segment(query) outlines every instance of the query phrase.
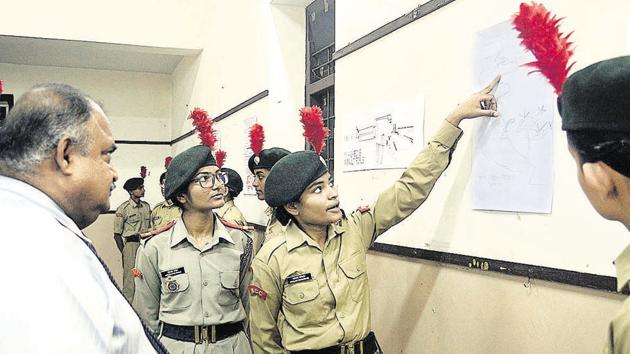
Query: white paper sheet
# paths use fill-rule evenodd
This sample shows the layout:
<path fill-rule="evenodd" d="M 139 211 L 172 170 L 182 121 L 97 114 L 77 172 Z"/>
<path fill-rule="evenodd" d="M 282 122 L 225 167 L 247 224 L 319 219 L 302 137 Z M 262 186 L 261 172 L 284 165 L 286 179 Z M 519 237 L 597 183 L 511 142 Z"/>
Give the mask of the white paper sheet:
<path fill-rule="evenodd" d="M 500 118 L 483 118 L 476 131 L 473 161 L 472 196 L 472 207 L 477 209 L 545 213 L 551 213 L 553 186 L 553 126 L 552 121 L 555 110 L 555 95 L 551 86 L 540 73 L 530 73 L 533 69 L 522 65 L 534 60 L 533 55 L 518 43 L 517 33 L 508 21 L 478 32 L 474 58 L 475 80 L 479 88 L 483 87 L 499 73 L 503 76 L 495 93 L 498 103 Z"/>
<path fill-rule="evenodd" d="M 424 97 L 416 97 L 407 101 L 393 102 L 384 107 L 373 108 L 351 114 L 344 119 L 344 172 L 381 169 L 406 168 L 422 147 L 423 141 Z"/>

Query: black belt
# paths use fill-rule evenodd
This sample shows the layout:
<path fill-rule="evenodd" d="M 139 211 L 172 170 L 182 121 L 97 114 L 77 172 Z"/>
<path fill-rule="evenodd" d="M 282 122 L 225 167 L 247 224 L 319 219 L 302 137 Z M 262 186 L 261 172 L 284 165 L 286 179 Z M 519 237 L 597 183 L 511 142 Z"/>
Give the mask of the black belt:
<path fill-rule="evenodd" d="M 200 344 L 204 342 L 214 343 L 232 336 L 243 330 L 243 323 L 240 322 L 216 325 L 202 326 L 182 326 L 163 323 L 162 330 L 162 335 L 176 340 Z"/>
<path fill-rule="evenodd" d="M 138 235 L 134 235 L 126 237 L 125 236 L 125 241 L 128 242 L 139 242 L 140 240 L 140 236 Z"/>
<path fill-rule="evenodd" d="M 310 354 L 370 354 L 379 353 L 379 347 L 375 336 L 373 332 L 370 332 L 363 340 L 356 342 L 348 344 L 333 346 L 321 349 L 315 350 L 292 351 L 289 353 Z"/>

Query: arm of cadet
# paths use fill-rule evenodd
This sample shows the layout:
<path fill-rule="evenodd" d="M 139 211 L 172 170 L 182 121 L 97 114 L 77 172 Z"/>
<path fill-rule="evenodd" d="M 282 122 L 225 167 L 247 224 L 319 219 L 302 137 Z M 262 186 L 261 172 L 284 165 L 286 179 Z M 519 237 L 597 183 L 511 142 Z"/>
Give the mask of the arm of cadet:
<path fill-rule="evenodd" d="M 350 221 L 359 225 L 364 245 L 368 248 L 374 240 L 378 236 L 407 217 L 426 200 L 435 183 L 442 173 L 449 165 L 452 153 L 462 133 L 458 127 L 460 122 L 465 119 L 484 117 L 494 117 L 498 116 L 496 99 L 492 93 L 498 85 L 501 77 L 497 76 L 486 87 L 472 95 L 466 100 L 460 104 L 447 116 L 440 129 L 425 148 L 420 152 L 412 163 L 398 180 L 390 187 L 381 193 L 370 212 L 353 213 Z"/>
<path fill-rule="evenodd" d="M 124 223 L 126 218 L 124 214 L 121 206 L 119 206 L 116 211 L 114 222 L 114 239 L 119 250 L 122 253 L 124 247 L 124 243 L 122 238 L 122 234 L 124 230 Z"/>
<path fill-rule="evenodd" d="M 377 200 L 368 212 L 354 212 L 351 216 L 350 222 L 357 223 L 362 230 L 361 234 L 364 239 L 365 246 L 369 247 L 378 236 L 407 217 L 421 205 L 428 197 L 435 183 L 449 164 L 453 150 L 462 134 L 462 130 L 445 120 L 440 129 L 431 139 L 426 147 L 418 154 L 410 165 L 393 185 L 381 192 Z"/>
<path fill-rule="evenodd" d="M 240 296 L 241 302 L 247 315 L 250 311 L 249 297 L 248 292 L 248 287 L 252 282 L 253 274 L 251 265 L 254 254 L 253 245 L 253 240 L 249 234 L 245 234 L 243 235 L 245 242 L 244 252 L 241 256 L 240 265 L 239 275 L 240 273 L 240 280 L 239 284 Z"/>
<path fill-rule="evenodd" d="M 133 300 L 133 306 L 140 316 L 154 333 L 159 333 L 159 315 L 161 292 L 161 280 L 157 265 L 157 253 L 155 249 L 142 246 L 137 251 L 135 268 L 140 271 L 140 275 L 134 278 L 135 288 L 135 292 Z"/>
<path fill-rule="evenodd" d="M 252 290 L 250 290 L 250 327 L 253 345 L 254 353 L 258 354 L 275 353 L 283 353 L 280 334 L 277 324 L 278 314 L 280 310 L 282 292 L 279 279 L 274 273 L 270 266 L 256 258 L 253 262 L 252 266 L 254 275 L 252 285 Z"/>

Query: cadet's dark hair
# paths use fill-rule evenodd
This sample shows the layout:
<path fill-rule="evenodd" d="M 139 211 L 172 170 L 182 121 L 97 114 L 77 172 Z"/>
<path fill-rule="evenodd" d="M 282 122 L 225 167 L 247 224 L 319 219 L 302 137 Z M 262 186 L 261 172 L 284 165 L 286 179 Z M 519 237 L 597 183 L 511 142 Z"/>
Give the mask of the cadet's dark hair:
<path fill-rule="evenodd" d="M 160 184 L 163 184 L 166 178 L 166 172 L 165 172 L 161 174 L 159 180 Z"/>
<path fill-rule="evenodd" d="M 575 149 L 579 157 L 581 163 L 601 161 L 605 163 L 618 172 L 629 178 L 630 178 L 630 133 L 626 132 L 587 130 L 574 131 L 568 130 L 567 135 L 568 143 Z"/>
<path fill-rule="evenodd" d="M 61 139 L 68 136 L 73 143 L 77 145 L 81 154 L 87 154 L 90 136 L 85 126 L 91 116 L 93 108 L 90 98 L 71 86 L 61 84 L 52 83 L 35 86 L 20 97 L 0 127 L 0 172 L 14 176 L 31 172 L 43 161 L 48 158 Z"/>
<path fill-rule="evenodd" d="M 288 223 L 293 217 L 283 206 L 279 207 L 276 207 L 275 210 L 277 220 L 285 227 Z"/>

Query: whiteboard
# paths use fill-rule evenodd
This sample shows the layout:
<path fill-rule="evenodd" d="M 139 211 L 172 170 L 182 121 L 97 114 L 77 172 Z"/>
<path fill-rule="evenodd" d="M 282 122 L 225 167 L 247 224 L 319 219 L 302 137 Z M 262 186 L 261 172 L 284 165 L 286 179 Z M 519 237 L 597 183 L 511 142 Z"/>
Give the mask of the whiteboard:
<path fill-rule="evenodd" d="M 575 164 L 566 149 L 566 138 L 560 127 L 560 118 L 553 106 L 553 189 L 551 213 L 545 214 L 473 210 L 471 200 L 471 164 L 475 131 L 481 121 L 466 121 L 461 124 L 464 134 L 457 147 L 449 167 L 439 180 L 427 201 L 407 219 L 381 236 L 376 242 L 392 245 L 437 251 L 606 276 L 615 276 L 613 261 L 628 243 L 628 232 L 621 224 L 604 220 L 592 208 L 578 186 Z M 361 113 L 359 108 L 424 97 L 424 141 L 428 141 L 446 116 L 457 104 L 479 88 L 472 67 L 475 36 L 480 30 L 507 20 L 517 11 L 520 1 L 491 0 L 457 0 L 441 9 L 406 26 L 336 61 L 335 86 L 337 124 L 335 154 L 343 157 L 343 137 L 348 134 L 344 120 Z M 568 0 L 559 0 L 545 5 L 553 12 L 565 18 L 560 27 L 566 31 L 575 30 L 572 38 L 576 43 L 575 66 L 572 72 L 598 60 L 625 54 L 630 2 L 607 0 L 598 3 L 596 17 L 588 3 L 581 4 Z M 342 161 L 336 160 L 336 177 L 342 206 L 349 212 L 358 206 L 372 203 L 379 193 L 399 177 L 402 170 L 343 172 Z M 348 6 L 338 6 L 335 23 L 353 28 L 363 19 Z M 378 4 L 369 3 L 361 10 L 373 15 L 379 11 Z M 357 33 L 344 33 L 345 38 L 358 38 Z M 338 48 L 346 42 L 337 38 Z M 384 17 L 382 25 L 391 20 Z"/>

